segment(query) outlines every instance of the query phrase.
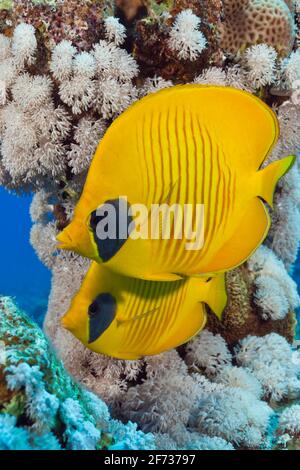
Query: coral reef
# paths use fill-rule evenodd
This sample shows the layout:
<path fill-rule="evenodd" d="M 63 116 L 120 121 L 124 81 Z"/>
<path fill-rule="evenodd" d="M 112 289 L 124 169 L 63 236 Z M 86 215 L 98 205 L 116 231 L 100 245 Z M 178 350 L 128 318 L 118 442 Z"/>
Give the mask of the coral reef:
<path fill-rule="evenodd" d="M 144 449 L 154 448 L 154 436 L 138 431 L 133 423 L 124 424 L 111 418 L 106 404 L 92 393 L 75 382 L 65 370 L 61 362 L 57 357 L 40 329 L 23 313 L 16 307 L 10 298 L 0 297 L 0 335 L 1 339 L 0 374 L 0 449 L 7 450 L 47 449 L 96 450 L 110 447 Z"/>
<path fill-rule="evenodd" d="M 10 298 L 1 297 L 0 302 L 0 333 L 1 337 L 0 372 L 0 448 L 5 449 L 138 449 L 159 449 L 228 450 L 243 448 L 257 449 L 283 447 L 283 435 L 290 444 L 297 439 L 300 427 L 298 416 L 299 404 L 279 411 L 278 405 L 284 399 L 300 399 L 300 357 L 281 335 L 273 333 L 261 338 L 249 336 L 240 341 L 234 351 L 230 352 L 223 338 L 206 330 L 199 334 L 180 355 L 175 350 L 138 361 L 118 361 L 106 358 L 105 362 L 97 355 L 83 348 L 80 368 L 78 351 L 73 351 L 74 356 L 64 357 L 64 362 L 81 383 L 98 393 L 96 395 L 75 381 L 66 371 L 40 329 L 23 313 L 19 311 Z M 98 395 L 103 396 L 110 405 L 112 417 L 104 401 Z M 70 352 L 69 338 L 60 348 L 68 347 Z M 104 380 L 95 375 L 101 370 Z M 87 375 L 93 366 L 94 374 Z M 272 424 L 276 417 L 277 426 Z"/>
<path fill-rule="evenodd" d="M 294 10 L 294 1 L 286 2 L 283 0 L 242 0 L 233 2 L 230 0 L 223 0 L 224 14 L 224 20 L 222 24 L 221 35 L 221 40 L 222 48 L 227 52 L 235 54 L 251 44 L 264 43 L 276 48 L 278 52 L 284 55 L 291 51 L 295 37 L 294 32 L 294 22 L 293 18 Z"/>
<path fill-rule="evenodd" d="M 0 372 L 0 447 L 6 445 L 10 448 L 94 448 L 223 449 L 271 449 L 299 448 L 300 359 L 294 346 L 295 310 L 299 305 L 299 297 L 291 275 L 300 242 L 300 170 L 299 163 L 281 180 L 274 196 L 274 207 L 270 208 L 272 226 L 263 246 L 242 266 L 226 274 L 228 304 L 221 320 L 209 313 L 206 329 L 186 345 L 160 355 L 136 361 L 116 360 L 90 352 L 60 325 L 60 321 L 89 266 L 89 261 L 72 253 L 56 252 L 55 236 L 71 219 L 93 154 L 106 129 L 121 112 L 138 98 L 174 84 L 191 82 L 235 87 L 256 94 L 275 110 L 280 124 L 280 139 L 266 163 L 300 152 L 300 102 L 299 5 L 292 1 L 246 0 L 236 2 L 215 0 L 180 0 L 168 1 L 118 0 L 114 3 L 95 1 L 11 1 L 0 3 L 0 54 L 0 184 L 15 192 L 34 191 L 31 213 L 33 226 L 30 237 L 38 256 L 52 271 L 52 286 L 44 328 L 59 358 L 55 356 L 42 333 L 6 299 L 1 300 L 0 340 L 4 341 L 7 359 Z M 110 407 L 111 419 L 104 402 Z"/>
<path fill-rule="evenodd" d="M 295 285 L 292 280 L 283 267 L 283 276 L 288 282 L 290 293 L 296 294 L 291 304 L 291 299 L 288 301 L 283 290 L 278 292 L 278 286 L 275 273 L 274 276 L 260 276 L 247 268 L 247 266 L 243 266 L 232 271 L 226 275 L 226 281 L 229 298 L 227 306 L 220 321 L 211 313 L 208 318 L 208 328 L 215 333 L 219 333 L 225 338 L 229 345 L 234 345 L 241 339 L 248 335 L 265 335 L 272 332 L 275 332 L 285 337 L 289 342 L 293 342 L 295 332 L 296 318 L 293 308 L 298 306 L 298 297 L 295 290 Z"/>

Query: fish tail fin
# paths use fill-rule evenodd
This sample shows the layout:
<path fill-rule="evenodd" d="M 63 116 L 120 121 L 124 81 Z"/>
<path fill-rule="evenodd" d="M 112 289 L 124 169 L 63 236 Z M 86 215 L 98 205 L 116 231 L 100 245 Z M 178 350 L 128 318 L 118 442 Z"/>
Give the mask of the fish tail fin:
<path fill-rule="evenodd" d="M 259 172 L 258 174 L 260 178 L 259 183 L 259 192 L 258 196 L 262 197 L 269 205 L 271 207 L 273 207 L 273 197 L 276 185 L 279 179 L 285 175 L 290 169 L 295 162 L 296 156 L 292 155 L 284 158 L 278 161 L 273 162 Z"/>
<path fill-rule="evenodd" d="M 221 319 L 223 311 L 226 306 L 227 302 L 227 296 L 225 278 L 225 273 L 221 273 L 212 278 L 206 282 L 207 287 L 205 299 L 204 300 L 219 319 Z"/>

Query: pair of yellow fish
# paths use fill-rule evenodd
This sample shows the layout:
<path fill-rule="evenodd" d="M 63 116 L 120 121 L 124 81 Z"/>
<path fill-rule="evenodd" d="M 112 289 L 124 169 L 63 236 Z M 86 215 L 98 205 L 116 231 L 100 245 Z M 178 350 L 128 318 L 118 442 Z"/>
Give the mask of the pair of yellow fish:
<path fill-rule="evenodd" d="M 240 90 L 216 86 L 184 85 L 170 88 L 148 96 L 131 106 L 109 127 L 94 156 L 81 197 L 76 207 L 73 221 L 59 235 L 60 248 L 74 251 L 94 260 L 89 271 L 62 322 L 77 337 L 92 350 L 123 359 L 134 359 L 143 355 L 157 354 L 187 341 L 203 328 L 206 320 L 205 303 L 220 317 L 226 303 L 225 272 L 243 263 L 256 249 L 266 237 L 270 224 L 270 218 L 266 205 L 272 206 L 274 189 L 279 178 L 283 176 L 293 164 L 295 157 L 290 156 L 259 169 L 279 137 L 277 118 L 270 108 L 255 96 Z M 152 204 L 204 205 L 204 235 L 202 248 L 187 251 L 188 237 L 163 239 L 123 237 L 118 233 L 115 240 L 97 237 L 97 225 L 102 221 L 96 209 L 109 203 L 126 222 L 128 230 L 138 220 L 122 213 L 120 198 L 125 196 L 129 205 L 142 204 L 151 211 Z"/>

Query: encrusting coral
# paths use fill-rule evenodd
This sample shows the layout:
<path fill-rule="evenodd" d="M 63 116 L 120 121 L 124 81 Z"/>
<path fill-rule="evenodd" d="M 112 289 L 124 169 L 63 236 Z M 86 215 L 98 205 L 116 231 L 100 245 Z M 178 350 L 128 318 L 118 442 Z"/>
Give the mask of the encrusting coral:
<path fill-rule="evenodd" d="M 264 245 L 242 266 L 226 274 L 228 303 L 221 320 L 209 313 L 206 329 L 185 345 L 157 356 L 131 361 L 117 360 L 90 352 L 60 325 L 60 319 L 67 309 L 89 266 L 89 261 L 75 254 L 56 251 L 55 236 L 70 220 L 82 189 L 92 156 L 105 131 L 118 114 L 140 97 L 175 84 L 191 82 L 235 87 L 260 96 L 277 114 L 282 135 L 265 164 L 300 152 L 300 66 L 298 25 L 300 8 L 293 1 L 245 0 L 236 2 L 215 0 L 133 1 L 100 2 L 95 0 L 84 2 L 77 0 L 52 2 L 10 1 L 0 13 L 0 184 L 16 192 L 35 191 L 31 209 L 33 225 L 30 238 L 38 256 L 52 270 L 52 286 L 44 328 L 60 359 L 56 358 L 42 333 L 5 298 L 1 300 L 0 337 L 9 353 L 0 373 L 0 445 L 12 448 L 138 448 L 219 450 L 277 448 L 299 448 L 300 363 L 297 351 L 292 345 L 295 331 L 295 309 L 300 305 L 296 287 L 290 275 L 296 259 L 300 238 L 300 171 L 298 163 L 279 183 L 271 210 L 272 225 Z M 104 402 L 110 406 L 111 419 Z"/>
<path fill-rule="evenodd" d="M 239 0 L 235 1 L 227 0 L 223 0 L 224 16 L 224 20 L 222 24 L 221 35 L 221 40 L 222 48 L 227 52 L 234 54 L 242 50 L 247 46 L 258 43 L 264 43 L 274 47 L 280 54 L 285 55 L 291 51 L 295 37 L 294 14 L 294 1 L 286 2 L 283 0 Z"/>
<path fill-rule="evenodd" d="M 281 441 L 281 430 L 271 426 L 272 420 L 276 413 L 264 399 L 276 403 L 287 397 L 296 399 L 300 397 L 300 361 L 298 353 L 292 350 L 284 338 L 274 333 L 262 338 L 248 337 L 241 341 L 232 355 L 222 337 L 205 330 L 190 343 L 184 356 L 180 356 L 175 350 L 138 361 L 117 361 L 110 358 L 103 358 L 84 349 L 76 339 L 72 345 L 69 338 L 57 336 L 61 349 L 68 347 L 67 356 L 62 355 L 65 364 L 79 381 L 105 399 L 109 404 L 114 418 L 109 417 L 108 408 L 101 399 L 75 382 L 65 370 L 42 333 L 32 321 L 16 308 L 10 298 L 1 298 L 1 364 L 0 397 L 1 401 L 0 418 L 2 426 L 0 432 L 0 447 L 7 449 L 67 448 L 72 449 L 130 448 L 189 449 L 211 449 L 256 448 L 278 445 Z M 138 431 L 134 422 L 145 432 Z"/>
<path fill-rule="evenodd" d="M 18 310 L 10 298 L 0 297 L 0 335 L 1 339 L 0 376 L 0 450 L 52 449 L 93 450 L 107 448 L 133 448 L 145 449 L 154 448 L 154 436 L 138 431 L 133 423 L 124 424 L 111 418 L 106 404 L 95 395 L 75 382 L 65 370 L 61 362 L 57 357 L 40 329 L 25 314 Z"/>

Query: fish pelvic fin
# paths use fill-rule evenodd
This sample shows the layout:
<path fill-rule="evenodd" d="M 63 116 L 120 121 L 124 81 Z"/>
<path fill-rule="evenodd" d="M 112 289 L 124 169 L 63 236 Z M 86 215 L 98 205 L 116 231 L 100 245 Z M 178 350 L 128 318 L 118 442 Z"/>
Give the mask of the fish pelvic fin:
<path fill-rule="evenodd" d="M 268 203 L 271 208 L 273 208 L 273 198 L 276 185 L 279 179 L 285 175 L 288 172 L 295 162 L 296 156 L 292 155 L 284 158 L 278 161 L 273 162 L 264 169 L 260 170 L 258 174 L 260 178 L 259 183 L 259 192 L 258 196 L 262 198 Z"/>
<path fill-rule="evenodd" d="M 206 290 L 206 294 L 204 300 L 218 318 L 220 319 L 222 318 L 222 314 L 226 306 L 227 302 L 227 295 L 225 277 L 225 273 L 221 273 L 212 278 L 206 282 L 207 289 Z"/>

